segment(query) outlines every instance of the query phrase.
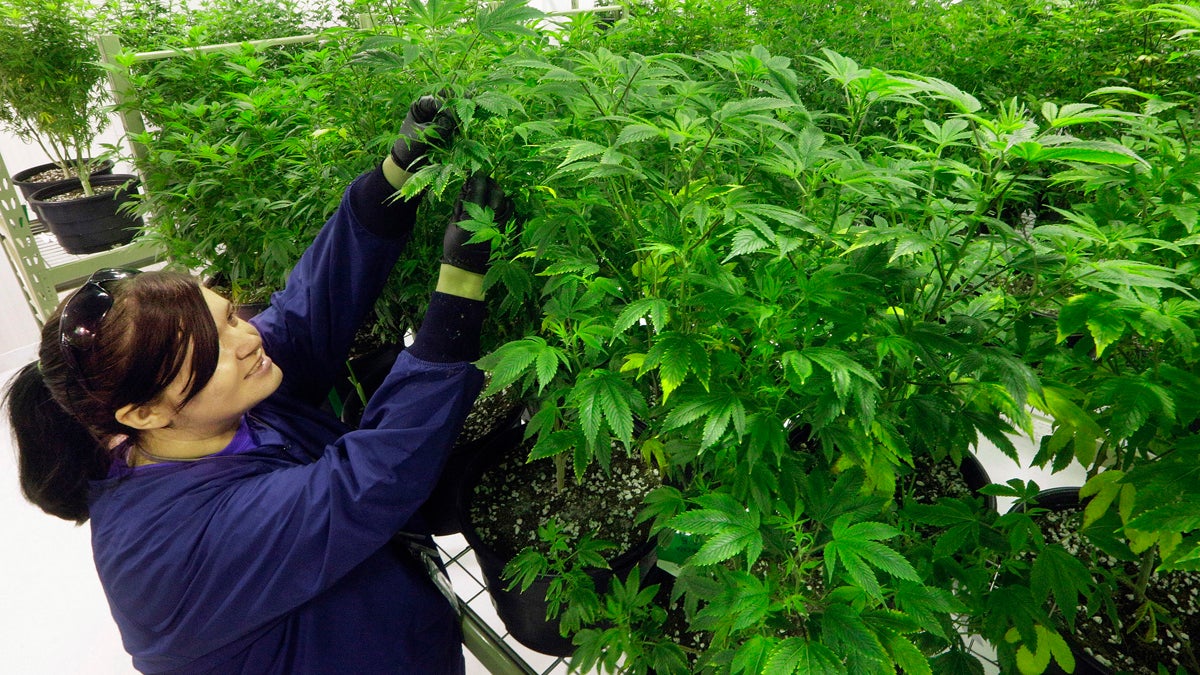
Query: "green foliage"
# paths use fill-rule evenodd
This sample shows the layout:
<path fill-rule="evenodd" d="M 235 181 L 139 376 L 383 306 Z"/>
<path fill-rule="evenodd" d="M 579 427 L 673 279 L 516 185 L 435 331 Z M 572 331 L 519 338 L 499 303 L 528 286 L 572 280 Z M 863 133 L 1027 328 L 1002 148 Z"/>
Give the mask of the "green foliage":
<path fill-rule="evenodd" d="M 531 458 L 570 457 L 578 474 L 616 447 L 641 455 L 670 473 L 686 467 L 685 506 L 656 514 L 657 529 L 701 539 L 698 550 L 682 564 L 683 595 L 695 604 L 691 626 L 713 636 L 707 659 L 791 672 L 805 664 L 873 671 L 886 662 L 917 672 L 934 668 L 910 635 L 955 651 L 948 615 L 963 604 L 990 617 L 979 629 L 1000 643 L 1007 663 L 1040 661 L 1057 637 L 1044 604 L 1089 597 L 1090 590 L 1025 517 L 982 523 L 970 506 L 900 512 L 951 532 L 938 547 L 915 546 L 905 521 L 863 496 L 891 494 L 898 468 L 917 454 L 960 457 L 981 435 L 1015 454 L 1006 432 L 1030 428 L 1029 403 L 1063 415 L 1064 426 L 1097 439 L 1091 406 L 1073 400 L 1073 383 L 1055 378 L 1048 394 L 1039 377 L 1071 364 L 1051 327 L 1086 326 L 1110 345 L 1124 334 L 1116 322 L 1099 322 L 1075 289 L 1098 294 L 1129 286 L 1138 297 L 1184 289 L 1173 268 L 1134 253 L 1186 249 L 1140 232 L 1101 229 L 1093 213 L 1108 197 L 1094 183 L 1153 175 L 1165 138 L 1146 143 L 1146 117 L 1093 104 L 1041 105 L 1036 114 L 1014 99 L 993 107 L 942 79 L 878 70 L 826 49 L 812 69 L 842 91 L 842 108 L 818 114 L 803 104 L 802 77 L 790 61 L 758 48 L 693 56 L 620 54 L 565 33 L 565 47 L 554 47 L 513 27 L 505 44 L 485 19 L 447 33 L 448 5 L 433 3 L 413 12 L 413 22 L 443 38 L 428 46 L 412 35 L 374 42 L 368 60 L 456 94 L 478 91 L 466 82 L 486 82 L 487 98 L 453 101 L 463 125 L 461 142 L 415 178 L 412 190 L 445 191 L 476 168 L 489 171 L 517 196 L 525 222 L 518 240 L 502 232 L 492 286 L 540 307 L 540 317 L 481 363 L 495 374 L 492 389 L 518 384 L 540 405 L 528 432 L 538 437 Z M 985 551 L 997 554 L 1016 579 L 1004 599 L 988 599 Z M 789 424 L 807 424 L 818 465 L 796 462 L 785 440 Z M 1169 405 L 1106 406 L 1128 427 L 1168 413 Z M 858 483 L 824 482 L 819 476 L 834 468 Z M 1159 321 L 1163 335 L 1187 335 L 1183 324 Z M 1182 296 L 1163 314 L 1186 322 Z M 1144 316 L 1144 308 L 1104 301 L 1129 316 Z M 1063 206 L 1041 206 L 1048 182 Z M 1142 389 L 1112 385 L 1112 396 L 1135 397 Z M 775 626 L 787 637 L 750 640 Z M 1032 566 L 1019 557 L 1031 545 L 1039 552 Z"/>
<path fill-rule="evenodd" d="M 89 31 L 93 7 L 84 0 L 4 0 L 0 5 L 0 42 L 5 46 L 0 51 L 0 125 L 27 142 L 36 142 L 53 162 L 81 178 L 89 195 L 88 173 L 84 160 L 90 157 L 92 142 L 108 121 L 102 105 L 101 82 L 105 72 L 97 65 L 98 51 Z"/>
<path fill-rule="evenodd" d="M 105 0 L 101 8 L 101 31 L 117 35 L 126 49 L 133 52 L 143 52 L 284 37 L 309 33 L 332 25 L 337 2 L 301 2 L 297 0 L 201 0 L 197 2 L 182 2 L 178 0 Z"/>
<path fill-rule="evenodd" d="M 459 117 L 459 137 L 406 185 L 404 195 L 425 194 L 422 218 L 438 222 L 467 175 L 488 171 L 516 200 L 520 227 L 497 229 L 484 214 L 472 214 L 477 235 L 494 243 L 488 284 L 496 327 L 481 365 L 492 373 L 489 393 L 513 386 L 534 404 L 531 460 L 571 463 L 577 475 L 623 451 L 655 465 L 666 478 L 642 514 L 662 541 L 690 540 L 672 593 L 707 646 L 693 654 L 663 641 L 661 606 L 636 575 L 601 597 L 581 569 L 605 564 L 599 544 L 569 548 L 554 526 L 541 532 L 552 554 L 521 553 L 508 571 L 519 586 L 553 572 L 552 611 L 580 647 L 580 663 L 635 672 L 979 672 L 957 635 L 963 627 L 992 641 L 1006 672 L 1032 672 L 1071 661 L 1062 636 L 1078 605 L 1101 612 L 1120 579 L 1094 579 L 1063 549 L 1045 540 L 1033 512 L 997 515 L 970 498 L 915 505 L 896 486 L 916 460 L 958 460 L 983 438 L 1015 457 L 1010 432 L 1031 432 L 1034 409 L 1055 420 L 1036 461 L 1058 469 L 1076 460 L 1100 472 L 1085 489 L 1087 534 L 1115 557 L 1195 570 L 1200 509 L 1193 430 L 1200 415 L 1196 349 L 1200 162 L 1193 151 L 1197 98 L 1182 91 L 1194 13 L 1180 5 L 1127 13 L 1109 5 L 972 2 L 946 7 L 887 2 L 831 6 L 695 4 L 700 21 L 678 22 L 678 5 L 658 3 L 650 11 L 671 19 L 651 28 L 634 20 L 599 37 L 589 19 L 550 28 L 524 2 L 387 2 L 372 34 L 359 44 L 339 34 L 316 50 L 201 58 L 140 85 L 154 123 L 148 206 L 177 259 L 270 287 L 296 251 L 279 242 L 261 269 L 244 267 L 269 241 L 305 242 L 346 180 L 383 153 L 392 119 L 420 93 L 441 94 Z M 430 275 L 415 262 L 399 268 L 380 315 L 403 332 L 419 316 Z M 441 228 L 421 227 L 410 246 L 412 261 L 436 259 Z M 1011 481 L 985 491 L 1034 505 L 1038 485 Z M 220 93 L 170 100 L 171 85 Z M 737 41 L 789 35 L 780 50 Z"/>
<path fill-rule="evenodd" d="M 998 101 L 1021 95 L 1032 101 L 1077 101 L 1099 86 L 1128 86 L 1163 94 L 1188 86 L 1192 73 L 1180 59 L 1187 53 L 1171 41 L 1172 33 L 1148 22 L 1139 12 L 1153 6 L 1149 1 L 1039 2 L 1028 0 L 972 0 L 954 3 L 932 1 L 882 0 L 831 2 L 740 0 L 647 0 L 629 3 L 630 19 L 599 39 L 616 51 L 701 53 L 707 50 L 737 50 L 759 43 L 774 53 L 798 59 L 832 49 L 873 68 L 918 73 L 952 82 L 972 94 Z M 831 107 L 838 94 L 808 79 L 805 88 L 822 108 Z"/>
<path fill-rule="evenodd" d="M 639 568 L 635 567 L 626 580 L 614 579 L 609 591 L 605 594 L 596 627 L 582 629 L 573 637 L 578 648 L 572 656 L 572 667 L 582 672 L 597 670 L 601 672 L 656 673 L 683 675 L 690 672 L 686 652 L 662 630 L 667 620 L 667 612 L 662 606 L 662 592 L 658 584 L 643 585 Z"/>
<path fill-rule="evenodd" d="M 281 285 L 303 249 L 335 207 L 348 180 L 377 161 L 374 123 L 362 124 L 364 110 L 373 105 L 389 106 L 391 102 L 371 89 L 364 74 L 350 65 L 353 44 L 332 40 L 315 49 L 267 56 L 249 46 L 238 52 L 202 55 L 190 54 L 159 62 L 154 69 L 134 79 L 138 94 L 135 104 L 155 126 L 135 140 L 148 147 L 148 157 L 138 163 L 148 189 L 141 208 L 153 216 L 152 238 L 164 246 L 173 263 L 223 279 L 237 302 L 260 300 Z M 176 100 L 169 95 L 179 91 L 205 90 L 205 95 Z"/>
<path fill-rule="evenodd" d="M 516 588 L 526 591 L 536 581 L 543 579 L 549 580 L 546 593 L 547 607 L 546 620 L 559 620 L 560 633 L 564 636 L 569 636 L 580 630 L 582 625 L 596 622 L 601 613 L 600 598 L 588 570 L 609 569 L 604 553 L 613 547 L 612 543 L 594 540 L 587 534 L 568 546 L 556 519 L 539 527 L 538 537 L 548 547 L 544 553 L 532 547 L 525 548 L 504 567 L 503 576 L 510 581 L 509 590 Z M 629 592 L 637 588 L 637 581 L 633 579 L 631 589 L 617 583 L 617 589 Z M 636 596 L 641 592 L 634 592 L 636 604 L 646 604 Z"/>

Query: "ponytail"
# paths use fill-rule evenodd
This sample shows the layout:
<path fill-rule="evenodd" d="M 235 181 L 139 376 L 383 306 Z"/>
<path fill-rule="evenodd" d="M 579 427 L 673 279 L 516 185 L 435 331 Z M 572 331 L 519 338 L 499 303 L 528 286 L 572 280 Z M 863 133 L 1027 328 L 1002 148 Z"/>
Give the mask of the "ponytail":
<path fill-rule="evenodd" d="M 89 480 L 103 478 L 109 469 L 110 460 L 107 452 L 84 426 L 60 406 L 53 398 L 38 364 L 34 362 L 24 367 L 10 380 L 5 398 L 11 428 L 18 447 L 18 465 L 20 485 L 25 498 L 49 514 L 81 524 L 89 519 L 88 502 Z"/>
<path fill-rule="evenodd" d="M 139 432 L 118 422 L 114 412 L 127 405 L 141 405 L 157 399 L 182 371 L 190 348 L 189 398 L 204 388 L 217 365 L 219 346 L 214 320 L 196 280 L 187 275 L 157 270 L 119 281 L 107 290 L 116 294 L 114 302 L 97 329 L 103 337 L 67 365 L 60 332 L 61 304 L 42 325 L 38 362 L 23 367 L 8 385 L 5 401 L 17 446 L 20 485 L 26 498 L 49 514 L 82 524 L 89 519 L 89 481 L 105 478 L 113 461 L 108 448 L 113 439 L 123 436 L 136 443 Z"/>

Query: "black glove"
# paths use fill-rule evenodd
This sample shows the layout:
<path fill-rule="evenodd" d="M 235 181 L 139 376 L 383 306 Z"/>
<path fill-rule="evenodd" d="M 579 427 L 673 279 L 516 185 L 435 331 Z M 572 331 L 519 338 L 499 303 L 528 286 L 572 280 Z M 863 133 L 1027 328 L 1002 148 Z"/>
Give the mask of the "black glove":
<path fill-rule="evenodd" d="M 474 234 L 459 226 L 459 222 L 470 219 L 470 215 L 465 208 L 464 203 L 472 203 L 491 208 L 494 213 L 494 222 L 498 228 L 502 228 L 513 216 L 513 205 L 496 182 L 484 174 L 476 173 L 467 180 L 462 189 L 452 218 L 445 231 L 443 242 L 443 263 L 477 274 L 486 274 L 489 267 L 491 248 L 489 242 L 466 243 Z"/>
<path fill-rule="evenodd" d="M 442 101 L 437 96 L 427 95 L 421 97 L 411 105 L 402 124 L 399 137 L 395 142 L 391 150 L 391 156 L 396 165 L 413 174 L 428 162 L 426 154 L 431 146 L 442 147 L 449 142 L 457 127 L 457 122 L 449 108 L 444 107 Z"/>

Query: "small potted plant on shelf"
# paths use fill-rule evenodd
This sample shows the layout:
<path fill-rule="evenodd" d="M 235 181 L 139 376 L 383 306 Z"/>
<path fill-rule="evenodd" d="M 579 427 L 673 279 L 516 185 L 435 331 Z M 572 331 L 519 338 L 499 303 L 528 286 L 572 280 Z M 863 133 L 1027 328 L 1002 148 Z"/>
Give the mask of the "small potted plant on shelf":
<path fill-rule="evenodd" d="M 132 240 L 142 223 L 122 206 L 132 199 L 136 177 L 129 175 L 110 175 L 113 164 L 91 158 L 93 142 L 108 120 L 102 104 L 104 72 L 96 62 L 99 54 L 88 28 L 95 9 L 83 0 L 2 0 L 0 7 L 4 20 L 0 25 L 0 41 L 6 46 L 0 55 L 0 123 L 24 140 L 36 142 L 53 162 L 18 173 L 14 178 L 24 191 L 31 207 L 57 237 L 65 250 L 72 253 L 90 253 Z"/>

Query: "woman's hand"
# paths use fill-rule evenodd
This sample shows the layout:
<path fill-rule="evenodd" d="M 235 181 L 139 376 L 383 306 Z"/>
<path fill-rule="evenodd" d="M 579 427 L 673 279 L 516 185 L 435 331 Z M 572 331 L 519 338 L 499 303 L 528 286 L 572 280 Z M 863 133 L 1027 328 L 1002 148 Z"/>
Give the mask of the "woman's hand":
<path fill-rule="evenodd" d="M 446 147 L 450 143 L 457 128 L 457 121 L 449 108 L 437 96 L 427 95 L 421 97 L 410 106 L 401 127 L 400 133 L 383 165 L 384 175 L 393 186 L 398 190 L 410 176 L 428 163 L 427 153 L 431 147 Z"/>
<path fill-rule="evenodd" d="M 494 180 L 481 173 L 476 173 L 467 180 L 462 189 L 453 215 L 446 228 L 443 240 L 443 254 L 437 289 L 439 291 L 473 299 L 483 299 L 483 279 L 490 265 L 491 245 L 488 241 L 469 243 L 474 233 L 460 226 L 461 222 L 472 219 L 467 203 L 491 210 L 493 223 L 497 229 L 502 229 L 513 218 L 513 204 Z"/>

